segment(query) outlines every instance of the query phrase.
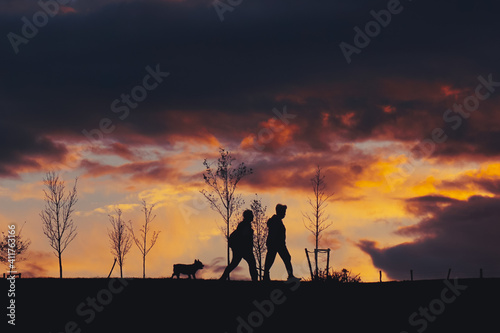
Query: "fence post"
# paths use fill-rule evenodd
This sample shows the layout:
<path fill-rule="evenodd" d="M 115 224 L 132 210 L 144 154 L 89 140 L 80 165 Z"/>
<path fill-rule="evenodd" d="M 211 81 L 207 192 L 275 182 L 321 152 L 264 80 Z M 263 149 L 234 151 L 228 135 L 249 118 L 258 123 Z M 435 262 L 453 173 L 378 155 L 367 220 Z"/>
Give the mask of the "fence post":
<path fill-rule="evenodd" d="M 413 270 L 410 270 L 411 281 L 413 281 Z"/>
<path fill-rule="evenodd" d="M 451 268 L 449 268 L 447 276 L 447 280 L 449 280 L 451 272 Z"/>
<path fill-rule="evenodd" d="M 380 269 L 379 274 L 379 282 L 382 282 L 382 272 Z"/>
<path fill-rule="evenodd" d="M 326 280 L 330 279 L 329 278 L 329 270 L 330 254 L 330 248 L 328 248 L 327 255 L 327 267 Z"/>

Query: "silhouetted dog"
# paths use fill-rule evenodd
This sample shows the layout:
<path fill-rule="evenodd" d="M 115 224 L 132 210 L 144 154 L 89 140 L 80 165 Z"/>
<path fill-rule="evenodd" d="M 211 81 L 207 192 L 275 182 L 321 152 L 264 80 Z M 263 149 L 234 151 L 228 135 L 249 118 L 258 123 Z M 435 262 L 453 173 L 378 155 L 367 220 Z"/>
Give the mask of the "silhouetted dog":
<path fill-rule="evenodd" d="M 189 279 L 191 279 L 191 275 L 194 279 L 196 279 L 195 275 L 197 271 L 197 270 L 205 268 L 201 261 L 197 260 L 195 260 L 193 264 L 188 265 L 184 264 L 174 264 L 173 267 L 173 273 L 171 277 L 172 279 L 175 275 L 179 279 L 180 274 L 183 274 L 188 275 Z"/>

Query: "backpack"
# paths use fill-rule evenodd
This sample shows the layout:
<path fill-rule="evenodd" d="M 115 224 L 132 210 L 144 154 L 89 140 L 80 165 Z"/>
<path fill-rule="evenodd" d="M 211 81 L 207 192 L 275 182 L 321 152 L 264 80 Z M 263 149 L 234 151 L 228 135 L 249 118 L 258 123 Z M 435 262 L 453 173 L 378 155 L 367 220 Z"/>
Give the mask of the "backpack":
<path fill-rule="evenodd" d="M 237 228 L 231 233 L 229 237 L 228 242 L 230 248 L 233 248 L 238 246 L 240 237 L 241 235 L 241 231 Z"/>
<path fill-rule="evenodd" d="M 243 225 L 244 221 L 243 221 L 238 224 L 238 225 L 236 229 L 231 233 L 228 240 L 228 244 L 230 248 L 240 250 L 246 247 L 248 239 L 247 237 L 251 237 L 248 233 L 247 227 L 248 229 L 249 227 L 253 234 L 253 230 L 251 229 L 251 225 Z M 251 242 L 253 243 L 252 239 Z"/>

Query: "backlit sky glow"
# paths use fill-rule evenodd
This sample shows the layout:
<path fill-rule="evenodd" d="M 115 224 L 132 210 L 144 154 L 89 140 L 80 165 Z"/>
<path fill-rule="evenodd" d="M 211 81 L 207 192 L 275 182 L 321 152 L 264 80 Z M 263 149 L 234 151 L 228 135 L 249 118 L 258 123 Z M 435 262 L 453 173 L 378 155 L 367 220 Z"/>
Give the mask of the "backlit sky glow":
<path fill-rule="evenodd" d="M 308 277 L 304 248 L 313 249 L 313 239 L 302 223 L 302 212 L 308 211 L 307 197 L 312 195 L 309 181 L 318 163 L 324 170 L 329 191 L 334 193 L 327 209 L 333 226 L 326 231 L 321 246 L 333 249 L 331 265 L 337 269 L 348 268 L 367 281 L 377 281 L 380 268 L 388 279 L 409 279 L 409 270 L 414 269 L 415 278 L 442 278 L 449 268 L 459 277 L 478 276 L 480 267 L 486 276 L 500 276 L 498 238 L 500 234 L 500 117 L 496 109 L 500 98 L 500 83 L 497 4 L 492 1 L 424 1 L 402 2 L 403 9 L 348 65 L 338 45 L 343 41 L 352 45 L 356 27 L 373 19 L 369 11 L 387 8 L 387 1 L 244 1 L 220 21 L 211 1 L 73 1 L 15 53 L 6 37 L 0 45 L 4 60 L 0 65 L 0 98 L 2 117 L 0 124 L 0 228 L 6 230 L 8 224 L 27 222 L 22 233 L 32 241 L 29 259 L 19 267 L 27 276 L 58 276 L 58 263 L 42 231 L 39 213 L 43 207 L 42 178 L 47 170 L 58 170 L 68 186 L 79 176 L 76 222 L 79 234 L 63 255 L 64 277 L 106 277 L 113 262 L 107 237 L 108 216 L 116 206 L 123 210 L 123 217 L 138 227 L 141 222 L 140 199 L 156 202 L 154 230 L 162 230 L 157 244 L 147 257 L 147 277 L 170 277 L 173 263 L 190 263 L 197 257 L 207 266 L 198 276 L 217 279 L 225 262 L 225 242 L 219 230 L 220 217 L 210 210 L 199 191 L 203 188 L 203 159 L 216 160 L 219 146 L 226 148 L 255 171 L 237 187 L 248 207 L 257 192 L 271 216 L 277 203 L 287 204 L 287 241 L 298 276 Z M 170 73 L 122 120 L 110 105 L 142 84 L 148 67 Z M 21 34 L 22 16 L 30 17 L 40 9 L 33 1 L 20 0 L 1 4 L 1 31 Z M 140 252 L 134 246 L 125 261 L 124 275 L 141 276 Z M 81 132 L 97 129 L 104 118 L 114 129 L 96 140 L 89 140 Z M 485 97 L 468 116 L 459 115 L 457 108 L 479 93 Z M 270 275 L 277 280 L 287 277 L 279 257 Z M 245 262 L 233 275 L 242 279 L 249 279 Z M 419 143 L 435 137 L 433 149 Z"/>

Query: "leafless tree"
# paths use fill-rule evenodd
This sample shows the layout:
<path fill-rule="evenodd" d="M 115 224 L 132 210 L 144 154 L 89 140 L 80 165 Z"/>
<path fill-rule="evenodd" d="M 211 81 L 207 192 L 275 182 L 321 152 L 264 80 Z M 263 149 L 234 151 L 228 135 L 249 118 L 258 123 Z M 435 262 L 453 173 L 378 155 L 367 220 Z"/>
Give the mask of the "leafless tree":
<path fill-rule="evenodd" d="M 209 202 L 212 209 L 220 214 L 225 223 L 225 237 L 227 243 L 231 231 L 230 224 L 231 218 L 236 211 L 245 203 L 240 195 L 235 194 L 236 187 L 242 178 L 252 173 L 252 169 L 246 167 L 244 163 L 240 163 L 236 168 L 232 166 L 235 159 L 230 152 L 220 147 L 220 156 L 217 161 L 217 168 L 212 168 L 212 164 L 205 159 L 203 163 L 206 169 L 203 175 L 205 183 L 209 186 L 209 190 L 204 189 L 200 191 Z M 229 244 L 227 244 L 227 261 L 229 266 L 230 260 L 230 251 Z"/>
<path fill-rule="evenodd" d="M 322 170 L 318 164 L 314 177 L 310 179 L 314 194 L 314 199 L 309 198 L 308 202 L 311 207 L 311 213 L 302 213 L 305 219 L 304 224 L 307 229 L 312 233 L 315 239 L 315 277 L 317 278 L 319 273 L 318 270 L 318 253 L 319 243 L 321 239 L 321 233 L 329 227 L 331 226 L 332 222 L 328 221 L 329 216 L 325 215 L 325 211 L 328 205 L 327 200 L 334 194 L 326 194 L 326 186 L 325 177 L 321 172 Z"/>
<path fill-rule="evenodd" d="M 14 268 L 17 262 L 25 261 L 26 257 L 26 253 L 31 243 L 30 239 L 24 239 L 22 236 L 22 232 L 24 225 L 17 231 L 15 224 L 13 228 L 9 227 L 9 231 L 5 232 L 2 232 L 2 235 L 0 243 L 0 262 L 6 263 L 9 269 L 10 274 Z"/>
<path fill-rule="evenodd" d="M 146 257 L 149 252 L 156 243 L 160 231 L 152 231 L 151 239 L 148 244 L 147 238 L 150 231 L 150 225 L 153 221 L 157 215 L 152 215 L 152 211 L 156 204 L 152 204 L 148 207 L 146 200 L 142 200 L 142 204 L 143 206 L 141 210 L 144 214 L 144 223 L 139 231 L 141 236 L 137 238 L 134 232 L 133 227 L 131 222 L 129 222 L 129 229 L 132 235 L 134 242 L 139 249 L 142 255 L 143 263 L 143 278 L 145 278 Z"/>
<path fill-rule="evenodd" d="M 54 254 L 58 257 L 60 278 L 62 278 L 62 254 L 70 243 L 73 241 L 77 234 L 76 227 L 72 218 L 72 214 L 74 211 L 74 207 L 77 201 L 77 178 L 76 178 L 72 189 L 66 193 L 65 188 L 65 182 L 54 172 L 48 172 L 43 180 L 46 188 L 44 191 L 45 208 L 41 211 L 40 216 L 42 220 L 42 225 L 43 231 L 49 240 L 51 246 L 54 250 Z"/>
<path fill-rule="evenodd" d="M 264 256 L 267 250 L 266 242 L 268 233 L 268 229 L 266 224 L 267 220 L 266 211 L 267 207 L 262 205 L 261 199 L 256 196 L 256 199 L 253 200 L 250 206 L 254 216 L 253 226 L 254 232 L 254 255 L 256 256 L 259 274 L 259 280 L 262 280 L 263 274 L 263 266 Z"/>
<path fill-rule="evenodd" d="M 123 278 L 123 266 L 126 256 L 130 249 L 132 245 L 132 234 L 127 229 L 126 223 L 122 218 L 122 211 L 118 207 L 115 211 L 116 215 L 117 216 L 109 215 L 109 220 L 111 224 L 112 229 L 110 231 L 108 228 L 108 234 L 110 241 L 111 248 L 111 252 L 115 257 L 119 263 L 120 271 L 120 277 Z"/>

